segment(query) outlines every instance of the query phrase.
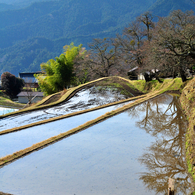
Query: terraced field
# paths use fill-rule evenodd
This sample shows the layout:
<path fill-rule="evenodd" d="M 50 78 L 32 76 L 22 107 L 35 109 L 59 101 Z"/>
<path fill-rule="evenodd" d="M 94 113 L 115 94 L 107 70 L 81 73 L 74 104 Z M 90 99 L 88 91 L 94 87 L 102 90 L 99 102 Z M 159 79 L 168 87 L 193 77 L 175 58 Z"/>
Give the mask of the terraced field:
<path fill-rule="evenodd" d="M 171 174 L 178 181 L 177 189 L 178 193 L 184 194 L 189 192 L 191 184 L 186 170 L 184 145 L 186 124 L 185 119 L 180 108 L 178 97 L 166 94 L 161 91 L 152 92 L 146 95 L 142 94 L 134 89 L 129 90 L 129 93 L 124 93 L 124 87 L 119 88 L 107 81 L 107 86 L 105 80 L 101 80 L 101 85 L 96 82 L 91 84 L 75 88 L 65 97 L 60 97 L 56 104 L 51 103 L 52 96 L 44 100 L 40 103 L 28 109 L 3 116 L 1 120 L 0 141 L 0 191 L 17 195 L 30 194 L 105 194 L 165 194 L 167 191 L 167 181 Z"/>

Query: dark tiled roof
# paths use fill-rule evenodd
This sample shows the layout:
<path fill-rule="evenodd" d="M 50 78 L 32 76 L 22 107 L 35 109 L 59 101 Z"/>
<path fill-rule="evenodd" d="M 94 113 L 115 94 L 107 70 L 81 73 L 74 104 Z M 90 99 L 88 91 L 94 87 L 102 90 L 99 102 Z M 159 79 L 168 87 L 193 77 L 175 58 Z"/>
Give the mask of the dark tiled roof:
<path fill-rule="evenodd" d="M 138 66 L 136 66 L 136 67 L 128 71 L 129 73 L 134 71 L 138 69 Z"/>
<path fill-rule="evenodd" d="M 19 73 L 19 77 L 23 79 L 25 82 L 26 83 L 37 83 L 37 81 L 34 76 L 34 74 L 39 74 L 42 72 L 40 71 L 38 72 L 33 72 Z"/>
<path fill-rule="evenodd" d="M 24 92 L 21 92 L 16 96 L 20 97 L 24 97 L 29 96 L 34 97 L 36 95 L 38 97 L 43 97 L 43 92 L 28 92 L 22 91 Z"/>

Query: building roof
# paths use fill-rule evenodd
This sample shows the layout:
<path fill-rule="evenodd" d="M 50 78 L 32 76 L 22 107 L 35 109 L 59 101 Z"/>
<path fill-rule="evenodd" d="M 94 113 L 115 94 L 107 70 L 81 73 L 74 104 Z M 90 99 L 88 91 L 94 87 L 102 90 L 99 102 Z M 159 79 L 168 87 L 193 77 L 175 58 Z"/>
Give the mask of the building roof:
<path fill-rule="evenodd" d="M 41 74 L 43 72 L 39 71 L 35 71 L 37 72 L 23 72 L 19 73 L 19 77 L 21 74 L 23 76 L 28 75 L 32 75 L 33 76 L 35 74 Z"/>
<path fill-rule="evenodd" d="M 29 92 L 23 91 L 21 92 L 16 96 L 21 97 L 25 97 L 29 96 L 34 97 L 35 96 L 39 97 L 43 97 L 43 92 Z"/>
<path fill-rule="evenodd" d="M 36 71 L 38 72 L 29 72 L 19 73 L 19 78 L 22 78 L 25 82 L 26 83 L 38 83 L 37 79 L 35 79 L 34 74 L 39 74 L 43 72 L 40 71 Z"/>
<path fill-rule="evenodd" d="M 134 71 L 138 69 L 138 66 L 137 66 L 132 69 L 128 71 L 129 73 Z"/>

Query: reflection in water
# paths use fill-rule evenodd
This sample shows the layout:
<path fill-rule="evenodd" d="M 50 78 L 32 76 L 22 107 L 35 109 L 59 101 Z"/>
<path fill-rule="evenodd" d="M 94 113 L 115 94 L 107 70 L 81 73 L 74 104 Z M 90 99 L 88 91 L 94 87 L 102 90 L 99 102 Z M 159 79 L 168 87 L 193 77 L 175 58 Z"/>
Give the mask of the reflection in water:
<path fill-rule="evenodd" d="M 146 151 L 139 159 L 141 163 L 147 167 L 148 172 L 141 173 L 140 180 L 142 180 L 146 187 L 156 192 L 156 194 L 167 194 L 168 178 L 174 178 L 176 181 L 176 186 L 177 194 L 188 194 L 190 186 L 190 182 L 188 176 L 186 172 L 185 155 L 185 146 L 184 148 L 185 139 L 186 121 L 180 107 L 179 100 L 178 96 L 173 96 L 172 101 L 168 105 L 166 109 L 163 109 L 160 104 L 160 102 L 165 102 L 172 97 L 170 96 L 161 96 L 161 99 L 155 99 L 151 101 L 147 102 L 140 107 L 136 107 L 140 111 L 144 111 L 146 114 L 141 120 L 136 123 L 139 128 L 144 129 L 147 133 L 156 138 L 156 139 Z M 135 107 L 134 111 L 138 112 Z"/>
<path fill-rule="evenodd" d="M 162 195 L 167 194 L 168 182 L 169 177 L 176 179 L 177 185 L 176 187 L 177 191 L 176 195 L 186 194 L 191 185 L 185 168 L 184 147 L 184 136 L 186 125 L 184 117 L 180 111 L 180 107 L 178 102 L 178 98 L 167 95 L 163 95 L 158 98 L 135 107 L 88 128 L 87 129 L 46 147 L 9 164 L 0 169 L 0 189 L 5 192 L 22 195 L 47 194 L 70 194 L 91 195 L 110 194 L 119 195 L 123 194 L 134 195 L 151 195 L 158 194 Z M 65 126 L 66 122 L 61 124 Z"/>
<path fill-rule="evenodd" d="M 127 98 L 127 96 L 125 95 L 120 94 L 117 89 L 106 88 L 102 89 L 103 88 L 89 87 L 91 88 L 87 88 L 83 89 L 75 94 L 72 98 L 67 101 L 62 103 L 62 104 L 47 108 L 41 110 L 37 110 L 27 113 L 25 113 L 8 117 L 1 119 L 0 126 L 0 131 L 17 127 L 44 120 L 55 117 L 71 113 L 88 109 L 97 107 L 98 106 L 118 101 Z"/>
<path fill-rule="evenodd" d="M 32 145 L 42 141 L 51 137 L 67 131 L 77 127 L 106 113 L 107 112 L 114 110 L 128 103 L 128 102 L 116 105 L 107 107 L 102 109 L 96 110 L 78 115 L 59 120 L 44 124 L 27 128 L 26 129 L 22 131 L 18 131 L 0 136 L 0 157 L 2 157 L 13 153 L 31 146 Z"/>
<path fill-rule="evenodd" d="M 11 112 L 17 111 L 18 109 L 11 108 L 1 107 L 0 108 L 0 115 L 4 115 Z"/>

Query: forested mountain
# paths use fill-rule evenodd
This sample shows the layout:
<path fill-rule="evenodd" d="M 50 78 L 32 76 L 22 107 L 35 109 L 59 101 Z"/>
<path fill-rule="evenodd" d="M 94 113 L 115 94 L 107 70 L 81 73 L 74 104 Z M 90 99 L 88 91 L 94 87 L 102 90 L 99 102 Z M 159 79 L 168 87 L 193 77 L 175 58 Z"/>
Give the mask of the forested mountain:
<path fill-rule="evenodd" d="M 168 14 L 169 13 L 174 10 L 178 10 L 179 9 L 183 11 L 190 10 L 191 10 L 195 11 L 195 3 L 194 5 L 193 1 L 189 0 L 157 0 L 151 7 L 150 9 L 154 15 L 161 16 L 167 16 Z"/>
<path fill-rule="evenodd" d="M 0 0 L 0 11 L 3 11 L 16 9 L 23 8 L 28 6 L 35 2 L 52 1 L 50 0 Z M 52 0 L 55 1 L 59 1 L 57 0 Z"/>
<path fill-rule="evenodd" d="M 21 71 L 35 71 L 40 69 L 40 63 L 59 55 L 62 51 L 63 46 L 73 42 L 77 45 L 82 43 L 87 48 L 87 43 L 91 42 L 93 38 L 114 37 L 117 33 L 121 33 L 123 28 L 128 25 L 128 23 L 144 12 L 150 10 L 157 16 L 166 15 L 173 9 L 191 9 L 195 6 L 188 0 L 179 1 L 173 0 L 150 0 L 146 1 L 142 0 L 81 0 L 57 0 L 53 1 L 37 0 L 6 0 L 10 7 L 10 11 L 0 5 L 0 72 L 9 71 L 16 75 Z M 27 5 L 19 9 L 14 9 L 14 6 Z M 5 0 L 0 0 L 0 3 L 5 3 Z"/>
<path fill-rule="evenodd" d="M 40 36 L 51 39 L 56 39 L 64 37 L 69 38 L 77 36 L 90 36 L 94 34 L 98 35 L 100 33 L 104 32 L 108 32 L 113 36 L 117 30 L 121 28 L 126 24 L 133 19 L 138 15 L 142 13 L 149 8 L 152 3 L 152 0 L 148 1 L 144 4 L 140 0 L 137 4 L 135 0 L 131 0 L 131 4 L 129 0 L 105 0 L 81 0 L 63 0 L 61 1 L 39 2 L 35 3 L 28 7 L 24 9 L 15 10 L 3 12 L 0 13 L 0 37 L 2 37 L 0 48 L 5 48 L 13 45 L 16 41 L 21 40 L 26 40 L 27 38 Z"/>
<path fill-rule="evenodd" d="M 11 10 L 15 9 L 15 6 L 6 4 L 4 3 L 0 3 L 0 11 L 4 11 Z"/>

